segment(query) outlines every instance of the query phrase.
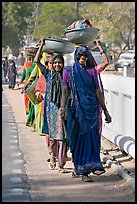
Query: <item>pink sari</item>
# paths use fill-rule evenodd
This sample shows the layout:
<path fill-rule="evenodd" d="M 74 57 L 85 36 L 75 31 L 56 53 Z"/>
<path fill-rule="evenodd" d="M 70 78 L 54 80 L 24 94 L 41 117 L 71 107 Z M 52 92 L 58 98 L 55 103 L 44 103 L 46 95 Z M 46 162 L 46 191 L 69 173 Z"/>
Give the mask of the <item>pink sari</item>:
<path fill-rule="evenodd" d="M 35 116 L 36 120 L 35 118 L 36 132 L 39 133 L 41 135 L 43 135 L 42 132 L 43 119 L 44 109 L 44 99 L 41 98 L 41 94 L 45 94 L 46 90 L 46 80 L 44 76 L 45 75 L 40 75 L 37 82 L 35 89 L 35 93 L 39 102 L 40 103 L 36 104 L 35 109 Z"/>

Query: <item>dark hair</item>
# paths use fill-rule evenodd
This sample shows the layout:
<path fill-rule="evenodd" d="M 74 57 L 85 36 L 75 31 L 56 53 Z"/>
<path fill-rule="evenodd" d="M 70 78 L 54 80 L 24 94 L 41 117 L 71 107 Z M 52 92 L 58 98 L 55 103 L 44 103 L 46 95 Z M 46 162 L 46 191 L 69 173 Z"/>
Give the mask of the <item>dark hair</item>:
<path fill-rule="evenodd" d="M 76 48 L 74 55 L 74 60 L 80 61 L 78 60 L 80 59 L 77 59 L 78 54 L 82 52 L 85 52 L 87 57 L 86 66 L 90 68 L 95 67 L 95 64 L 93 60 L 94 60 L 90 52 L 87 47 L 82 45 L 82 46 Z"/>
<path fill-rule="evenodd" d="M 53 68 L 54 72 L 56 72 L 54 68 L 53 67 L 53 64 L 56 58 L 59 58 L 62 62 L 63 66 L 61 70 L 60 71 L 61 76 L 62 78 L 64 64 L 64 59 L 62 54 L 56 53 L 54 54 L 53 54 L 52 58 L 51 62 L 52 60 L 52 68 Z"/>
<path fill-rule="evenodd" d="M 52 60 L 52 65 L 53 67 L 54 60 L 57 58 L 59 58 L 62 62 L 64 68 L 64 59 L 62 54 L 56 53 L 54 54 L 53 54 L 52 58 L 51 62 Z"/>
<path fill-rule="evenodd" d="M 78 62 L 80 60 L 81 56 L 83 56 L 87 57 L 87 56 L 86 52 L 81 52 L 77 53 L 77 57 L 76 55 Z"/>
<path fill-rule="evenodd" d="M 11 64 L 12 62 L 15 67 L 15 63 L 14 60 L 11 60 L 11 58 L 9 61 Z"/>
<path fill-rule="evenodd" d="M 82 23 L 86 23 L 86 24 L 91 26 L 92 28 L 92 25 L 89 20 L 90 19 L 85 19 L 85 21 L 84 19 Z"/>

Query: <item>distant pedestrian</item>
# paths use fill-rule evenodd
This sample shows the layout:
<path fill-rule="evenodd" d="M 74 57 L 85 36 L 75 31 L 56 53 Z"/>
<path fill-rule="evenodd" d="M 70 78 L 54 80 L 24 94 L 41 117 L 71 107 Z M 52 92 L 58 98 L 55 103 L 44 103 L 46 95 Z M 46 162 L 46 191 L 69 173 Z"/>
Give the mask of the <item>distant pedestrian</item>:
<path fill-rule="evenodd" d="M 9 88 L 14 89 L 14 88 L 16 84 L 17 69 L 17 68 L 14 61 L 13 60 L 9 60 L 9 64 L 10 63 L 8 67 L 7 74 L 7 75 L 9 79 Z"/>
<path fill-rule="evenodd" d="M 7 73 L 8 69 L 8 58 L 6 56 L 2 63 L 2 66 L 4 74 L 5 81 L 9 80 L 8 79 Z"/>

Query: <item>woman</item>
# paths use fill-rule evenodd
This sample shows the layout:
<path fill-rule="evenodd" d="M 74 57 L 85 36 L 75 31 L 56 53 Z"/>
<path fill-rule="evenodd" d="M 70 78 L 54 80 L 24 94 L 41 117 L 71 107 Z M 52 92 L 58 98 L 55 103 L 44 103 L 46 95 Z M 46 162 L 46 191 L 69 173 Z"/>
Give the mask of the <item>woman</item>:
<path fill-rule="evenodd" d="M 106 122 L 109 123 L 111 122 L 111 117 L 108 112 L 104 102 L 103 97 L 101 93 L 98 81 L 98 77 L 97 72 L 91 60 L 91 54 L 87 48 L 83 46 L 77 48 L 74 54 L 74 58 L 75 62 L 72 69 L 68 69 L 64 70 L 63 75 L 63 89 L 61 105 L 61 117 L 64 118 L 66 117 L 66 112 L 65 108 L 67 108 L 67 130 L 70 150 L 72 154 L 72 157 L 74 165 L 74 170 L 77 175 L 82 175 L 82 181 L 92 181 L 92 178 L 88 177 L 91 172 L 97 175 L 99 175 L 105 172 L 100 160 L 100 140 L 98 120 L 99 108 L 99 104 L 100 104 L 104 112 L 106 118 Z"/>
<path fill-rule="evenodd" d="M 14 61 L 13 60 L 9 60 L 10 64 L 9 64 L 7 73 L 9 80 L 9 88 L 14 89 L 14 88 L 16 84 L 17 69 L 17 68 Z"/>
<path fill-rule="evenodd" d="M 34 105 L 30 99 L 28 95 L 27 93 L 28 98 L 29 98 L 28 105 L 28 110 L 27 119 L 26 126 L 31 127 L 33 127 L 35 120 L 35 112 Z M 29 67 L 26 73 L 25 79 L 25 83 L 22 89 L 22 92 L 20 93 L 24 93 L 24 92 L 26 88 L 29 84 L 28 82 L 28 78 L 29 78 L 31 73 L 35 67 L 36 65 L 36 63 L 35 63 L 33 58 L 32 66 Z"/>
<path fill-rule="evenodd" d="M 8 65 L 8 58 L 6 56 L 2 64 L 2 66 L 4 73 L 5 82 L 7 82 L 8 76 L 7 77 Z"/>
<path fill-rule="evenodd" d="M 32 62 L 34 57 L 33 55 L 27 55 L 27 62 L 25 62 L 23 70 L 22 78 L 21 79 L 17 84 L 17 86 L 18 86 L 24 82 L 25 82 L 26 78 L 26 74 L 30 66 L 31 67 L 32 66 Z M 29 111 L 30 110 L 28 110 L 29 98 L 24 92 L 24 98 L 25 112 L 27 116 Z"/>
<path fill-rule="evenodd" d="M 65 121 L 62 121 L 59 109 L 60 108 L 60 104 L 62 92 L 62 76 L 64 64 L 64 59 L 62 55 L 60 54 L 53 54 L 51 61 L 52 69 L 53 70 L 48 70 L 44 65 L 40 63 L 39 57 L 45 42 L 44 38 L 43 40 L 42 38 L 39 49 L 35 57 L 35 60 L 38 66 L 41 70 L 45 69 L 46 71 L 45 77 L 46 79 L 46 91 L 44 107 L 44 132 L 49 135 L 50 139 L 49 150 L 50 148 L 50 169 L 54 169 L 56 166 L 56 157 L 58 161 L 59 172 L 65 173 L 67 169 L 63 169 L 66 163 L 67 150 L 68 146 L 67 145 L 67 141 L 66 126 Z"/>
<path fill-rule="evenodd" d="M 30 93 L 28 94 L 29 98 L 29 102 L 30 112 L 29 110 L 30 116 L 31 116 L 31 112 L 33 114 L 32 117 L 30 117 L 28 115 L 28 119 L 27 122 L 30 127 L 32 127 L 32 131 L 35 131 L 41 135 L 42 135 L 42 127 L 43 119 L 41 111 L 42 113 L 42 106 L 41 108 L 43 102 L 41 101 L 37 98 L 38 94 L 38 89 L 42 86 L 38 87 L 40 81 L 41 83 L 43 80 L 43 84 L 44 83 L 44 79 L 41 80 L 41 77 L 40 79 L 38 78 L 42 75 L 41 71 L 37 65 L 35 61 L 33 61 L 33 65 L 29 68 L 26 74 L 26 79 L 25 84 L 23 88 L 25 91 L 26 87 L 27 87 L 33 83 L 35 83 L 35 80 L 37 80 L 38 86 L 36 84 L 36 91 L 35 89 Z M 45 61 L 45 56 L 41 55 L 40 58 L 41 58 L 41 62 Z M 34 58 L 36 53 L 34 54 Z M 43 90 L 41 91 L 44 91 L 44 89 L 42 88 Z M 31 97 L 30 95 L 31 93 Z"/>

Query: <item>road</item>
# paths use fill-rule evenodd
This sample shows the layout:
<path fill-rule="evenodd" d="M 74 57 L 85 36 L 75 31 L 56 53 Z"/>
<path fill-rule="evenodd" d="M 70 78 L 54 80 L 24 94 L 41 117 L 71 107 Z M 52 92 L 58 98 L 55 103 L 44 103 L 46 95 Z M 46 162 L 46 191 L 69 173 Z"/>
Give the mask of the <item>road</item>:
<path fill-rule="evenodd" d="M 18 128 L 10 106 L 7 102 L 5 97 L 3 94 L 2 101 L 2 198 L 4 202 L 9 201 L 16 201 L 25 202 L 30 201 L 30 197 L 28 189 L 29 187 L 27 180 L 26 172 L 25 172 L 23 156 L 18 144 Z"/>
<path fill-rule="evenodd" d="M 2 99 L 2 126 L 4 130 L 2 132 L 2 136 L 3 140 L 2 145 L 2 162 L 3 167 L 2 172 L 2 177 L 4 182 L 2 183 L 3 197 L 2 196 L 3 202 L 7 201 L 11 202 L 15 201 L 20 201 L 24 199 L 24 202 L 28 200 L 30 202 L 135 202 L 135 193 L 132 188 L 128 185 L 126 181 L 116 174 L 112 168 L 109 168 L 105 163 L 104 166 L 107 173 L 100 175 L 102 176 L 91 175 L 93 179 L 93 183 L 85 183 L 79 178 L 72 178 L 71 174 L 73 167 L 71 160 L 67 162 L 66 167 L 71 172 L 64 174 L 59 173 L 57 167 L 53 170 L 49 169 L 47 160 L 48 156 L 45 140 L 45 136 L 40 136 L 36 133 L 31 130 L 31 128 L 25 126 L 26 118 L 23 99 L 23 95 L 20 93 L 20 89 L 16 90 L 8 89 L 8 85 L 3 83 Z M 18 155 L 19 164 L 19 168 L 22 172 L 21 182 L 19 178 L 17 179 L 18 172 L 14 170 L 18 167 L 13 163 L 14 159 L 13 153 L 17 156 Z M 11 186 L 11 189 L 14 189 L 14 193 L 10 196 L 4 196 L 9 192 L 9 188 L 13 174 L 16 178 L 13 179 L 15 184 Z M 11 145 L 13 145 L 16 147 L 13 152 Z M 18 194 L 20 197 L 16 198 Z M 11 128 L 13 124 L 14 128 Z"/>

